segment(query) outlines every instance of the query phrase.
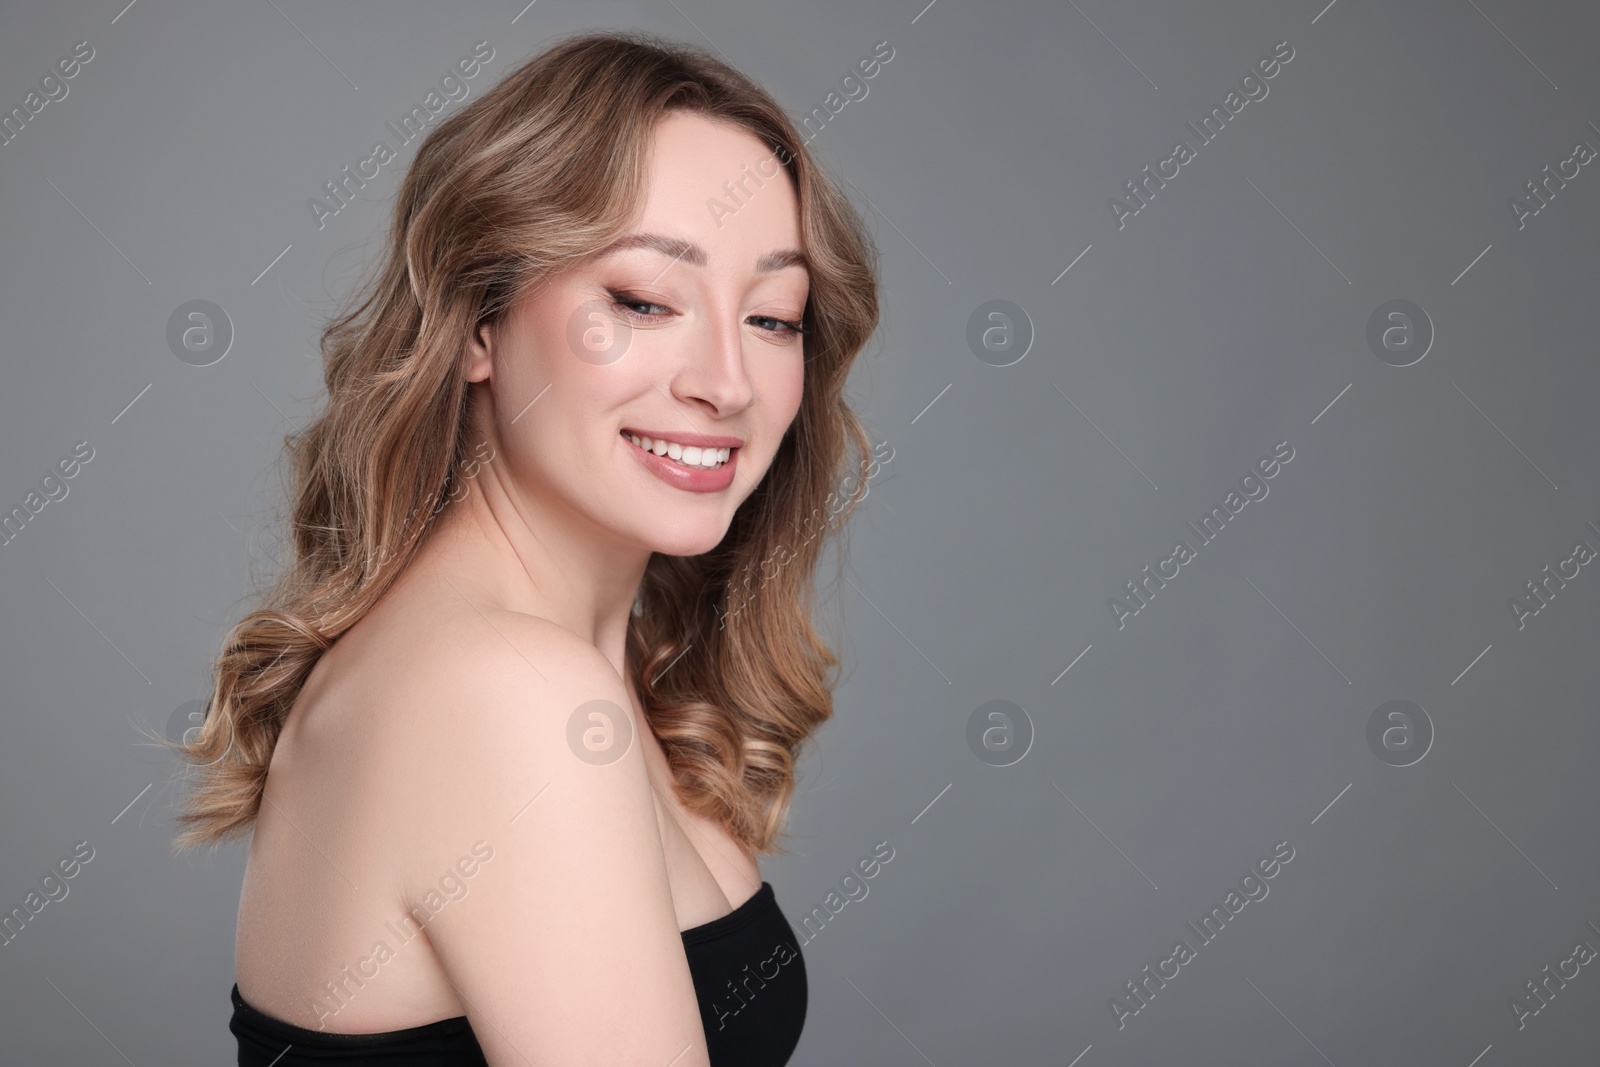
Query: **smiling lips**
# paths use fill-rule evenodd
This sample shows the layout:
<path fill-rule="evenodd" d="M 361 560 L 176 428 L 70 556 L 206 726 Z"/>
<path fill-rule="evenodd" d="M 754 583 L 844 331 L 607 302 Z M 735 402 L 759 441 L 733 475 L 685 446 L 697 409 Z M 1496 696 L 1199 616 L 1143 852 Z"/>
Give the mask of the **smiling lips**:
<path fill-rule="evenodd" d="M 690 444 L 623 431 L 624 435 L 635 445 L 658 456 L 665 456 L 682 465 L 694 469 L 716 469 L 729 459 L 731 447 L 710 447 Z"/>
<path fill-rule="evenodd" d="M 641 432 L 625 428 L 619 432 L 633 446 L 631 450 L 652 473 L 674 487 L 693 492 L 717 492 L 732 484 L 737 455 L 743 443 L 737 438 L 690 434 L 678 434 L 670 439 L 664 435 Z"/>

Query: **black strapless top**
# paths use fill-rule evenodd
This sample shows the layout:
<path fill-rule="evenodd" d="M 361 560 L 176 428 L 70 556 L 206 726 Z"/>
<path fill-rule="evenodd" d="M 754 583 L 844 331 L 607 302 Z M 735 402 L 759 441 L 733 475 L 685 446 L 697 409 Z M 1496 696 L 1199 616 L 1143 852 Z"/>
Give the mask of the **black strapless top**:
<path fill-rule="evenodd" d="M 778 906 L 770 883 L 763 882 L 757 893 L 731 913 L 681 933 L 697 997 L 712 1067 L 783 1067 L 799 1040 L 807 1009 L 808 989 L 805 966 L 792 928 Z M 244 1002 L 235 983 L 231 993 L 234 1010 L 228 1027 L 239 1041 L 238 1067 L 304 1067 L 332 1063 L 382 1067 L 488 1067 L 465 1015 L 406 1029 L 368 1034 L 329 1033 L 296 1026 L 265 1015 Z"/>

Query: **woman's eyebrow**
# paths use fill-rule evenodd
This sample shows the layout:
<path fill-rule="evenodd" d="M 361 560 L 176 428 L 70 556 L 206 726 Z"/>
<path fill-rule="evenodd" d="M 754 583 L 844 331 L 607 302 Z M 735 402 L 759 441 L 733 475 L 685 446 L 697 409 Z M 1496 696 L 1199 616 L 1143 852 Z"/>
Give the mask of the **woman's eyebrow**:
<path fill-rule="evenodd" d="M 694 266 L 705 266 L 709 257 L 703 247 L 685 239 L 652 233 L 633 233 L 619 239 L 597 253 L 599 258 L 623 251 L 638 248 L 653 250 Z M 798 265 L 809 273 L 809 264 L 803 252 L 793 248 L 781 248 L 766 253 L 758 259 L 755 268 L 758 273 L 769 273 Z"/>
<path fill-rule="evenodd" d="M 767 253 L 758 259 L 756 266 L 756 271 L 761 273 L 774 272 L 792 266 L 799 266 L 809 274 L 809 266 L 804 253 L 799 250 L 791 248 L 782 248 Z"/>

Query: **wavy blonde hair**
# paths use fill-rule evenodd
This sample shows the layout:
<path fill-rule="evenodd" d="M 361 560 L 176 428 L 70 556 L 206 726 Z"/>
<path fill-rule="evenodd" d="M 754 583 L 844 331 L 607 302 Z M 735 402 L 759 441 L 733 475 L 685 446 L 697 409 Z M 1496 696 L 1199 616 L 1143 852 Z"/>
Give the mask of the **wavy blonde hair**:
<path fill-rule="evenodd" d="M 812 626 L 812 583 L 827 537 L 798 535 L 827 506 L 826 534 L 839 534 L 858 498 L 833 508 L 839 476 L 869 449 L 867 434 L 843 397 L 847 373 L 879 321 L 875 248 L 856 210 L 820 167 L 782 108 L 763 88 L 702 49 L 640 33 L 602 32 L 568 37 L 535 56 L 429 134 L 404 178 L 380 264 L 321 334 L 328 402 L 322 415 L 284 440 L 293 508 L 288 523 L 290 556 L 257 608 L 232 627 L 211 667 L 212 688 L 203 725 L 177 748 L 188 765 L 190 788 L 178 813 L 177 851 L 242 836 L 257 816 L 275 743 L 305 681 L 323 652 L 370 611 L 413 557 L 468 462 L 466 340 L 480 324 L 500 322 L 520 295 L 620 236 L 643 204 L 653 127 L 669 111 L 693 112 L 738 125 L 773 149 L 796 189 L 802 242 L 810 270 L 802 404 L 763 481 L 737 511 L 721 544 L 694 557 L 651 556 L 626 636 L 626 665 L 688 809 L 717 820 L 752 852 L 779 852 L 800 746 L 832 713 L 834 654 Z M 761 595 L 732 612 L 725 606 L 736 578 L 762 572 Z M 768 578 L 766 564 L 781 554 L 787 562 Z"/>

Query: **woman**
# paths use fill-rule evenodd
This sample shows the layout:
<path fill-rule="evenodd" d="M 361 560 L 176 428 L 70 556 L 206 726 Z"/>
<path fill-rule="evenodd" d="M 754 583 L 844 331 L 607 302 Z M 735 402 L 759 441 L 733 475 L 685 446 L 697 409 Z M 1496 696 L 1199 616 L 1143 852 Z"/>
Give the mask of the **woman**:
<path fill-rule="evenodd" d="M 877 325 L 876 254 L 856 212 L 820 170 L 779 105 L 753 82 L 704 52 L 633 33 L 568 38 L 523 65 L 428 136 L 406 176 L 380 272 L 325 335 L 327 411 L 287 442 L 293 475 L 292 557 L 266 605 L 233 628 L 217 661 L 206 723 L 183 752 L 194 766 L 179 848 L 253 834 L 239 917 L 234 1019 L 241 1063 L 738 1065 L 785 1063 L 804 1023 L 807 983 L 797 941 L 754 860 L 778 848 L 800 745 L 830 716 L 833 655 L 811 626 L 810 591 L 824 538 L 855 505 L 833 490 L 869 442 L 842 395 L 850 365 Z"/>

